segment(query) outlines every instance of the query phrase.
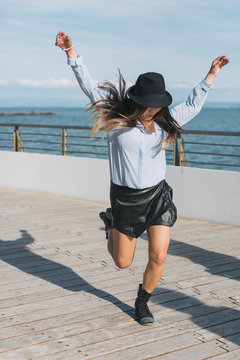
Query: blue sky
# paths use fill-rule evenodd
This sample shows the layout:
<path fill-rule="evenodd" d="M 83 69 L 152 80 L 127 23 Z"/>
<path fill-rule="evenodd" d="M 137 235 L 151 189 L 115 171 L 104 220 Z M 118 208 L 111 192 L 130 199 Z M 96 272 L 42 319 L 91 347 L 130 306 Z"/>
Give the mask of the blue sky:
<path fill-rule="evenodd" d="M 13 106 L 85 106 L 88 100 L 78 87 L 70 67 L 66 66 L 66 54 L 54 45 L 56 33 L 62 29 L 71 36 L 78 52 L 83 56 L 92 76 L 100 80 L 115 79 L 119 67 L 126 80 L 135 81 L 138 75 L 146 71 L 154 71 L 162 73 L 165 77 L 167 89 L 172 93 L 175 102 L 184 101 L 191 87 L 204 78 L 213 59 L 219 55 L 228 55 L 230 62 L 215 79 L 214 90 L 209 94 L 208 102 L 240 102 L 240 73 L 239 68 L 240 60 L 240 0 L 234 0 L 230 2 L 219 0 L 198 1 L 188 0 L 122 0 L 117 2 L 110 0 L 57 0 L 0 0 L 1 9 L 0 18 L 1 42 L 0 107 Z"/>

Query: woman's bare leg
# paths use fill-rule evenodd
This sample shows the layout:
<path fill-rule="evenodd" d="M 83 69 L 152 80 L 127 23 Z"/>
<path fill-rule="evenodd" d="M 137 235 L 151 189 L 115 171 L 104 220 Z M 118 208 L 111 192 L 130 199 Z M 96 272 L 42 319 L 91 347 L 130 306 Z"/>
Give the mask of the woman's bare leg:
<path fill-rule="evenodd" d="M 170 227 L 166 226 L 159 225 L 155 225 L 150 227 L 147 231 L 148 239 L 148 249 L 149 259 L 144 273 L 143 280 L 142 288 L 149 293 L 152 293 L 157 284 L 160 279 L 164 269 L 166 257 L 170 241 Z"/>
<path fill-rule="evenodd" d="M 108 238 L 107 247 L 108 251 L 113 258 L 113 230 L 111 229 L 109 230 L 108 231 Z"/>
<path fill-rule="evenodd" d="M 130 266 L 133 260 L 136 246 L 136 238 L 131 237 L 124 234 L 118 231 L 117 229 L 113 228 L 113 229 L 108 231 L 108 250 L 114 261 L 116 265 L 120 268 L 126 268 Z"/>

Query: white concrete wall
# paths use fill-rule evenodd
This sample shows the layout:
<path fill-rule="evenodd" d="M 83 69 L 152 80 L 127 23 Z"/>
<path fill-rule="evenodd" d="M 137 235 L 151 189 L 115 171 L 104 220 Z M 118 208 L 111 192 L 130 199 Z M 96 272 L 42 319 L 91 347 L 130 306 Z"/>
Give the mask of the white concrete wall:
<path fill-rule="evenodd" d="M 107 160 L 54 155 L 22 153 L 4 151 L 0 151 L 0 186 L 20 189 L 24 189 L 44 192 L 90 200 L 104 202 L 108 202 L 109 188 L 109 166 Z"/>
<path fill-rule="evenodd" d="M 0 151 L 0 187 L 6 187 L 46 192 L 100 202 L 109 203 L 109 171 L 108 160 L 86 158 L 24 153 L 17 153 L 5 151 Z M 178 215 L 184 217 L 205 220 L 220 223 L 240 226 L 240 192 L 239 188 L 240 180 L 240 173 L 236 172 L 190 168 L 184 168 L 168 166 L 166 179 L 174 191 L 174 201 L 178 209 Z"/>
<path fill-rule="evenodd" d="M 173 186 L 174 202 L 178 209 L 179 216 L 209 221 L 214 222 L 239 226 L 240 224 L 240 173 L 227 171 L 204 169 L 185 167 L 180 167 L 168 166 L 166 178 L 170 186 Z"/>

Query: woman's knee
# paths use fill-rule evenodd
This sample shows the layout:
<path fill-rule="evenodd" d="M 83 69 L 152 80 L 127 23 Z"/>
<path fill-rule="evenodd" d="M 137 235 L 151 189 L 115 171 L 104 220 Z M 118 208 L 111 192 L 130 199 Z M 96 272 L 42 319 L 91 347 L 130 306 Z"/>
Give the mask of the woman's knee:
<path fill-rule="evenodd" d="M 161 253 L 157 252 L 159 253 L 151 253 L 149 257 L 149 260 L 156 264 L 160 266 L 165 264 L 167 253 L 165 252 L 159 252 Z"/>
<path fill-rule="evenodd" d="M 114 259 L 114 261 L 117 267 L 119 267 L 121 269 L 125 269 L 131 266 L 132 262 L 132 259 L 119 258 L 115 258 L 117 259 Z"/>

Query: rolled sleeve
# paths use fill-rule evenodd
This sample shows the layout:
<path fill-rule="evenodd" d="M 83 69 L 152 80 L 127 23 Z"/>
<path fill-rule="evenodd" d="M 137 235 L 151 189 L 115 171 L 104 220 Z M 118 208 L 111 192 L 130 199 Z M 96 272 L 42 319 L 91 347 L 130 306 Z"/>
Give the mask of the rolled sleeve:
<path fill-rule="evenodd" d="M 207 80 L 202 80 L 199 84 L 199 86 L 201 86 L 203 90 L 207 91 L 212 90 L 213 87 L 214 86 L 209 84 L 205 81 Z"/>
<path fill-rule="evenodd" d="M 82 57 L 78 55 L 78 57 L 76 58 L 67 58 L 67 61 L 68 65 L 73 66 L 78 66 L 83 64 L 83 59 Z"/>

